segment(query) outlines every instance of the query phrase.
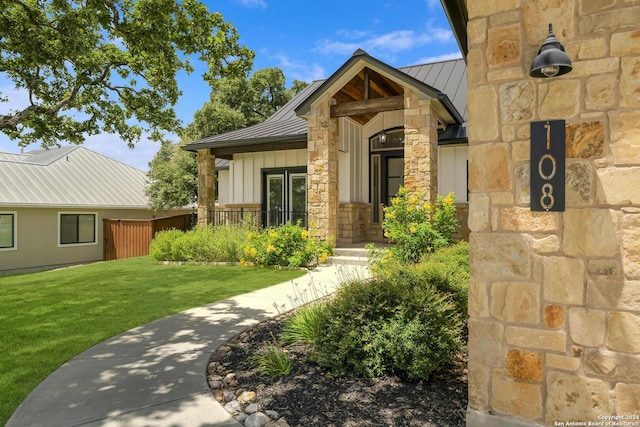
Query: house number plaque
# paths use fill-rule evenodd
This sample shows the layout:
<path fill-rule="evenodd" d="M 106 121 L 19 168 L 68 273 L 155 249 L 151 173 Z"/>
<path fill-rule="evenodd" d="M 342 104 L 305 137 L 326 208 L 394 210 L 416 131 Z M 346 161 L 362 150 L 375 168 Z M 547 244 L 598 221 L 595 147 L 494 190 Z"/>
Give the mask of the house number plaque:
<path fill-rule="evenodd" d="M 531 122 L 531 170 L 530 189 L 531 211 L 565 211 L 565 120 L 560 120 Z"/>

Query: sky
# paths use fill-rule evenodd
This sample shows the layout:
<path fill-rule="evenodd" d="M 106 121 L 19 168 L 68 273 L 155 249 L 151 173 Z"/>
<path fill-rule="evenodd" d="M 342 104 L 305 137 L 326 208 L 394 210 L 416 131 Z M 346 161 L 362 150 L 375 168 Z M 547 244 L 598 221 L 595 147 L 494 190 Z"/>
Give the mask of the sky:
<path fill-rule="evenodd" d="M 282 68 L 289 87 L 294 79 L 310 82 L 330 77 L 359 48 L 376 58 L 394 67 L 408 66 L 462 57 L 439 0 L 369 0 L 365 1 L 331 0 L 302 2 L 285 0 L 201 0 L 212 11 L 221 12 L 225 20 L 233 24 L 239 33 L 240 43 L 255 51 L 253 70 L 271 67 Z M 143 139 L 132 150 L 116 135 L 102 134 L 89 137 L 83 146 L 145 171 L 159 148 L 158 143 Z M 201 77 L 203 70 L 201 66 L 189 75 L 182 73 L 178 76 L 179 87 L 183 93 L 174 109 L 185 126 L 192 121 L 194 113 L 209 99 L 210 89 Z M 26 105 L 27 97 L 24 92 L 17 91 L 9 81 L 0 73 L 0 91 L 11 103 L 0 103 L 0 114 L 6 114 L 12 106 Z M 19 153 L 18 144 L 0 132 L 0 151 Z M 25 151 L 39 149 L 39 145 L 30 145 Z"/>

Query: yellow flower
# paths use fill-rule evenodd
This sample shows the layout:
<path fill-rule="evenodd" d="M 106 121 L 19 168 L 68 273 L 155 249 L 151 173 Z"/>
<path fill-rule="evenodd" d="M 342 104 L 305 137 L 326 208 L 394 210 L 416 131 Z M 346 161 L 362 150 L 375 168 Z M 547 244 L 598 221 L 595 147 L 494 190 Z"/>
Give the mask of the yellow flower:
<path fill-rule="evenodd" d="M 270 230 L 272 231 L 269 231 L 268 235 L 270 238 L 274 238 L 277 237 L 277 232 L 274 230 Z"/>
<path fill-rule="evenodd" d="M 253 233 L 249 232 L 247 235 L 247 240 L 251 241 L 253 238 Z"/>
<path fill-rule="evenodd" d="M 411 233 L 415 233 L 417 232 L 417 228 L 416 224 L 412 223 L 409 228 L 409 230 Z"/>
<path fill-rule="evenodd" d="M 269 245 L 266 250 L 268 254 L 269 253 L 274 252 L 276 249 L 273 245 Z"/>
<path fill-rule="evenodd" d="M 320 256 L 318 261 L 320 262 L 318 263 L 324 263 L 327 259 L 327 254 L 323 252 Z"/>
<path fill-rule="evenodd" d="M 245 255 L 249 255 L 251 251 L 251 248 L 249 247 L 245 247 L 244 249 L 244 253 Z"/>
<path fill-rule="evenodd" d="M 388 237 L 387 238 L 389 237 L 389 232 L 387 231 L 384 232 L 384 237 Z"/>
<path fill-rule="evenodd" d="M 257 249 L 255 248 L 251 248 L 250 253 L 251 256 L 254 257 L 255 257 L 255 256 L 257 253 Z"/>
<path fill-rule="evenodd" d="M 301 237 L 303 238 L 307 238 L 309 236 L 309 232 L 307 230 L 303 230 L 301 233 Z"/>
<path fill-rule="evenodd" d="M 424 210 L 427 211 L 431 210 L 431 204 L 427 202 L 423 206 Z"/>
<path fill-rule="evenodd" d="M 400 203 L 400 199 L 398 198 L 392 198 L 391 200 L 391 204 L 394 206 L 398 205 Z"/>
<path fill-rule="evenodd" d="M 246 260 L 245 262 L 244 258 L 241 258 L 239 262 L 240 265 L 243 266 L 246 264 Z"/>

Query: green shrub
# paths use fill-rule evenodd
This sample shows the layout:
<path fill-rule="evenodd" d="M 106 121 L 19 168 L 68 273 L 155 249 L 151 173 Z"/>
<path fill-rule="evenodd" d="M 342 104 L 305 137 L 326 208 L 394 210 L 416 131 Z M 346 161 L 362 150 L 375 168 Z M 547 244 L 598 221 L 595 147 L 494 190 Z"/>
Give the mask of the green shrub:
<path fill-rule="evenodd" d="M 391 205 L 384 208 L 385 216 L 383 223 L 385 235 L 395 245 L 390 252 L 399 260 L 406 263 L 417 263 L 424 254 L 432 252 L 451 243 L 451 239 L 458 226 L 455 204 L 455 196 L 451 193 L 445 197 L 438 195 L 434 203 L 424 203 L 421 193 L 417 192 L 410 195 L 406 188 L 401 187 L 396 197 L 391 199 Z"/>
<path fill-rule="evenodd" d="M 286 319 L 283 331 L 280 338 L 286 344 L 314 343 L 324 332 L 324 326 L 322 322 L 322 314 L 324 307 L 324 303 L 316 303 L 302 307 L 292 315 Z"/>
<path fill-rule="evenodd" d="M 404 281 L 413 286 L 423 283 L 428 283 L 444 294 L 448 295 L 455 304 L 458 312 L 462 315 L 466 316 L 468 304 L 468 284 L 470 275 L 468 242 L 461 241 L 430 254 L 424 256 L 421 262 L 414 264 L 403 264 L 392 257 L 382 255 L 379 261 L 374 265 L 373 272 L 375 276 L 384 280 L 390 280 L 394 278 Z"/>
<path fill-rule="evenodd" d="M 371 281 L 352 282 L 339 289 L 334 300 L 328 303 L 322 313 L 324 334 L 320 334 L 313 343 L 312 359 L 318 363 L 328 367 L 338 375 L 373 377 L 392 375 L 413 379 L 426 379 L 445 364 L 451 361 L 464 345 L 461 336 L 464 323 L 450 297 L 441 293 L 428 283 L 415 284 L 407 282 L 400 278 L 378 278 Z"/>
<path fill-rule="evenodd" d="M 185 232 L 174 230 L 163 231 L 156 234 L 150 246 L 150 253 L 153 258 L 158 261 L 203 262 L 239 262 L 242 254 L 242 248 L 249 230 L 242 227 L 208 226 L 198 228 Z"/>
<path fill-rule="evenodd" d="M 328 302 L 303 308 L 287 320 L 282 337 L 283 341 L 290 343 L 308 343 L 311 348 L 311 359 L 342 376 L 377 377 L 387 375 L 395 375 L 411 379 L 428 379 L 431 374 L 453 360 L 464 345 L 463 334 L 466 314 L 469 273 L 468 243 L 461 242 L 449 247 L 441 249 L 423 258 L 422 262 L 408 266 L 392 258 L 371 280 L 354 280 L 344 284 Z"/>
<path fill-rule="evenodd" d="M 260 370 L 261 374 L 267 376 L 271 377 L 283 375 L 287 375 L 291 372 L 292 366 L 291 360 L 288 354 L 274 342 L 263 346 L 256 355 L 251 358 L 251 363 Z"/>
<path fill-rule="evenodd" d="M 274 265 L 296 267 L 302 267 L 310 265 L 315 261 L 323 263 L 332 252 L 332 246 L 330 242 L 324 242 L 314 238 L 312 233 L 300 226 L 300 221 L 296 224 L 287 223 L 277 228 L 269 228 L 257 233 L 250 233 L 247 237 L 248 243 L 244 245 L 243 260 L 260 266 L 269 266 Z"/>

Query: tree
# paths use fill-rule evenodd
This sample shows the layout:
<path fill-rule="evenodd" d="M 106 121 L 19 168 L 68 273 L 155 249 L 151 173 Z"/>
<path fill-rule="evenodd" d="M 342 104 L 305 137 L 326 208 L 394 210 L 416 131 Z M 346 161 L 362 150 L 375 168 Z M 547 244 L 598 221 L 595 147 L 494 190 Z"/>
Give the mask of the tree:
<path fill-rule="evenodd" d="M 175 207 L 186 206 L 197 202 L 197 164 L 194 153 L 182 150 L 180 145 L 164 141 L 160 149 L 149 165 L 150 169 L 148 175 L 149 183 L 145 191 L 149 197 L 150 204 L 155 211 L 166 211 Z"/>
<path fill-rule="evenodd" d="M 160 139 L 164 131 L 175 132 L 181 127 L 172 108 L 180 94 L 175 76 L 179 71 L 193 72 L 189 59 L 195 56 L 209 67 L 202 77 L 212 85 L 220 77 L 244 76 L 250 69 L 254 54 L 247 48 L 239 45 L 237 30 L 218 13 L 210 13 L 206 6 L 195 0 L 0 0 L 0 74 L 28 93 L 28 106 L 0 116 L 0 130 L 23 146 L 38 141 L 45 147 L 56 145 L 61 141 L 82 143 L 86 136 L 103 132 L 116 133 L 131 145 L 140 139 L 142 132 L 150 132 L 153 139 Z"/>
<path fill-rule="evenodd" d="M 156 210 L 166 210 L 187 205 L 197 200 L 197 167 L 195 154 L 181 149 L 182 145 L 213 135 L 219 134 L 262 122 L 274 113 L 308 84 L 295 80 L 292 89 L 286 90 L 284 73 L 278 68 L 269 68 L 256 71 L 250 78 L 236 78 L 220 79 L 214 86 L 210 101 L 194 114 L 194 120 L 180 134 L 181 142 L 173 144 L 164 144 L 151 162 L 148 175 L 149 181 L 147 191 L 152 207 Z"/>

